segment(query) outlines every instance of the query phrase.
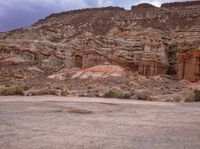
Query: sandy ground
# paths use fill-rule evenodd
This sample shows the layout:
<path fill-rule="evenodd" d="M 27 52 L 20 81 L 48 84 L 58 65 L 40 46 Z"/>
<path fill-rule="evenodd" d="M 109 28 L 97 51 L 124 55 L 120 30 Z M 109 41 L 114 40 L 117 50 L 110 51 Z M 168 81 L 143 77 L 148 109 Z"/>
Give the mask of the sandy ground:
<path fill-rule="evenodd" d="M 86 98 L 71 98 L 44 96 L 42 97 L 0 97 L 0 149 L 200 149 L 200 103 L 176 103 L 150 102 L 134 101 L 110 99 Z"/>

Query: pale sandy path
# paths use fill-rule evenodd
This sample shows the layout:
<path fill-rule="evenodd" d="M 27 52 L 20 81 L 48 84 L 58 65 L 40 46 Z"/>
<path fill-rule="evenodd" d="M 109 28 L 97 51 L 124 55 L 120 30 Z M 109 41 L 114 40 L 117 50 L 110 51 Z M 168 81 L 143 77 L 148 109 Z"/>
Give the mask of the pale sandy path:
<path fill-rule="evenodd" d="M 12 97 L 0 97 L 0 149 L 200 149 L 200 103 L 176 103 L 154 102 L 135 101 L 111 99 L 91 98 L 61 97 L 45 96 L 39 97 L 25 97 L 16 96 Z"/>
<path fill-rule="evenodd" d="M 29 101 L 33 102 L 50 101 L 63 101 L 80 102 L 99 103 L 103 102 L 108 103 L 123 104 L 146 105 L 159 105 L 161 106 L 170 105 L 168 106 L 173 105 L 177 103 L 158 102 L 153 102 L 134 100 L 125 100 L 121 99 L 103 98 L 96 98 L 90 97 L 92 98 L 84 97 L 66 97 L 48 96 L 28 96 L 30 97 L 22 96 L 0 96 L 0 101 Z"/>

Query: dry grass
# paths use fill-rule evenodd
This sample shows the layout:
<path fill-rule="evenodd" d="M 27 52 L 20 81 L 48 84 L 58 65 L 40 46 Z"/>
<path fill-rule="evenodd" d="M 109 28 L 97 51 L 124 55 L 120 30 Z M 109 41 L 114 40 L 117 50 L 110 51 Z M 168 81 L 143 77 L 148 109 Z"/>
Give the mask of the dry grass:
<path fill-rule="evenodd" d="M 0 90 L 0 95 L 4 96 L 13 95 L 20 95 L 24 96 L 25 94 L 25 88 L 22 86 L 14 86 L 12 87 L 1 87 Z"/>
<path fill-rule="evenodd" d="M 172 97 L 172 98 L 165 100 L 168 102 L 181 102 L 182 100 L 183 99 L 179 96 L 175 96 L 177 97 Z"/>
<path fill-rule="evenodd" d="M 115 90 L 111 90 L 106 93 L 104 95 L 105 98 L 118 98 L 119 94 L 120 93 Z"/>
<path fill-rule="evenodd" d="M 32 96 L 47 95 L 52 95 L 61 96 L 61 91 L 56 89 L 40 89 L 38 90 L 31 90 L 26 92 L 26 95 L 28 96 Z"/>
<path fill-rule="evenodd" d="M 127 93 L 124 93 L 118 90 L 115 90 L 113 89 L 109 91 L 110 92 L 105 93 L 103 97 L 108 98 L 115 98 L 126 99 L 130 99 L 131 97 L 132 96 Z"/>
<path fill-rule="evenodd" d="M 68 96 L 69 94 L 67 90 L 62 90 L 61 92 L 61 96 Z"/>
<path fill-rule="evenodd" d="M 51 89 L 45 88 L 45 89 L 29 90 L 29 87 L 25 85 L 19 85 L 17 86 L 6 86 L 0 87 L 0 96 L 18 95 L 27 96 L 31 96 L 48 95 L 65 96 L 69 95 L 68 94 L 68 91 L 66 90 Z"/>
<path fill-rule="evenodd" d="M 150 93 L 147 91 L 142 91 L 144 92 L 139 92 L 136 94 L 139 101 L 140 100 L 151 100 L 150 97 Z"/>
<path fill-rule="evenodd" d="M 196 89 L 191 93 L 190 93 L 186 99 L 185 98 L 185 102 L 199 102 L 200 100 L 200 90 Z"/>

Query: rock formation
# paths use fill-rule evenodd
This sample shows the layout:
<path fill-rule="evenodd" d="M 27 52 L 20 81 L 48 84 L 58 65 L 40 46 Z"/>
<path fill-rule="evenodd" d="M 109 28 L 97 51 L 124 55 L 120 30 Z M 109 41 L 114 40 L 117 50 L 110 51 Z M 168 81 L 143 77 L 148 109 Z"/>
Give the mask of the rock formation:
<path fill-rule="evenodd" d="M 166 74 L 171 76 L 175 79 L 185 79 L 196 82 L 200 79 L 199 65 L 200 35 L 200 1 L 191 1 L 189 2 L 163 4 L 160 8 L 149 4 L 141 4 L 133 6 L 131 10 L 127 10 L 117 7 L 113 7 L 86 9 L 69 11 L 51 15 L 46 18 L 39 21 L 33 25 L 8 32 L 0 33 L 0 63 L 1 67 L 0 76 L 0 80 L 4 80 L 6 75 L 10 80 L 33 80 L 44 79 L 66 68 L 70 70 L 74 68 L 84 69 L 100 65 L 115 65 L 120 66 L 133 73 L 138 73 L 142 75 L 153 76 L 161 74 Z M 23 60 L 23 62 L 14 64 L 5 64 L 5 59 L 16 58 Z M 21 77 L 15 77 L 14 74 L 17 74 Z M 34 67 L 38 69 L 29 69 Z M 10 71 L 11 67 L 15 69 Z"/>
<path fill-rule="evenodd" d="M 184 79 L 195 82 L 199 80 L 200 80 L 200 50 L 192 50 L 188 51 L 184 50 L 180 49 L 182 50 L 179 50 L 178 59 L 179 63 L 178 64 L 178 78 L 180 79 Z"/>

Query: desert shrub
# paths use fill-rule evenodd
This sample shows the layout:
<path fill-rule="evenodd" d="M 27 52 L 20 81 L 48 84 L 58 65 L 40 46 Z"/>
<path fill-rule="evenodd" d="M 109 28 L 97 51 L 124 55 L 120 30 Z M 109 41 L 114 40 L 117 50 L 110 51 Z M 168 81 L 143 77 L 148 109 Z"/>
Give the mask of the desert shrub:
<path fill-rule="evenodd" d="M 56 89 L 40 89 L 38 90 L 31 90 L 26 93 L 26 95 L 31 96 L 48 95 L 53 95 L 60 96 L 61 95 L 61 91 Z"/>
<path fill-rule="evenodd" d="M 105 96 L 103 97 L 108 98 L 118 98 L 119 97 L 119 93 L 115 90 L 111 90 L 103 95 Z"/>
<path fill-rule="evenodd" d="M 188 95 L 188 97 L 186 97 L 185 102 L 195 102 L 200 101 L 200 90 L 196 89 L 193 91 L 193 92 Z"/>
<path fill-rule="evenodd" d="M 61 96 L 68 96 L 69 94 L 67 90 L 62 90 L 61 92 Z"/>
<path fill-rule="evenodd" d="M 191 93 L 187 96 L 189 97 L 186 97 L 185 102 L 194 102 L 195 100 L 194 101 L 195 98 L 193 93 Z"/>
<path fill-rule="evenodd" d="M 137 95 L 138 100 L 150 100 L 150 93 L 147 91 L 141 91 L 143 92 L 139 92 L 135 95 Z"/>
<path fill-rule="evenodd" d="M 103 97 L 108 98 L 115 98 L 126 99 L 130 99 L 131 97 L 131 95 L 130 94 L 121 92 L 122 91 L 111 89 L 113 90 L 111 90 L 106 93 L 105 93 Z"/>
<path fill-rule="evenodd" d="M 200 101 L 200 90 L 196 89 L 194 90 L 195 100 L 196 101 Z"/>
<path fill-rule="evenodd" d="M 168 102 L 181 102 L 182 100 L 183 99 L 179 96 L 175 96 L 177 97 L 172 97 L 166 100 Z"/>
<path fill-rule="evenodd" d="M 1 87 L 0 90 L 0 95 L 6 96 L 11 95 L 25 95 L 25 90 L 20 86 L 14 86 L 12 87 Z"/>
<path fill-rule="evenodd" d="M 182 98 L 178 96 L 176 97 L 175 98 L 175 102 L 181 102 L 182 100 Z"/>
<path fill-rule="evenodd" d="M 119 98 L 122 99 L 131 99 L 131 95 L 127 93 L 123 94 L 121 94 Z"/>
<path fill-rule="evenodd" d="M 29 87 L 27 85 L 23 84 L 18 86 L 20 87 L 25 91 L 29 90 Z"/>

